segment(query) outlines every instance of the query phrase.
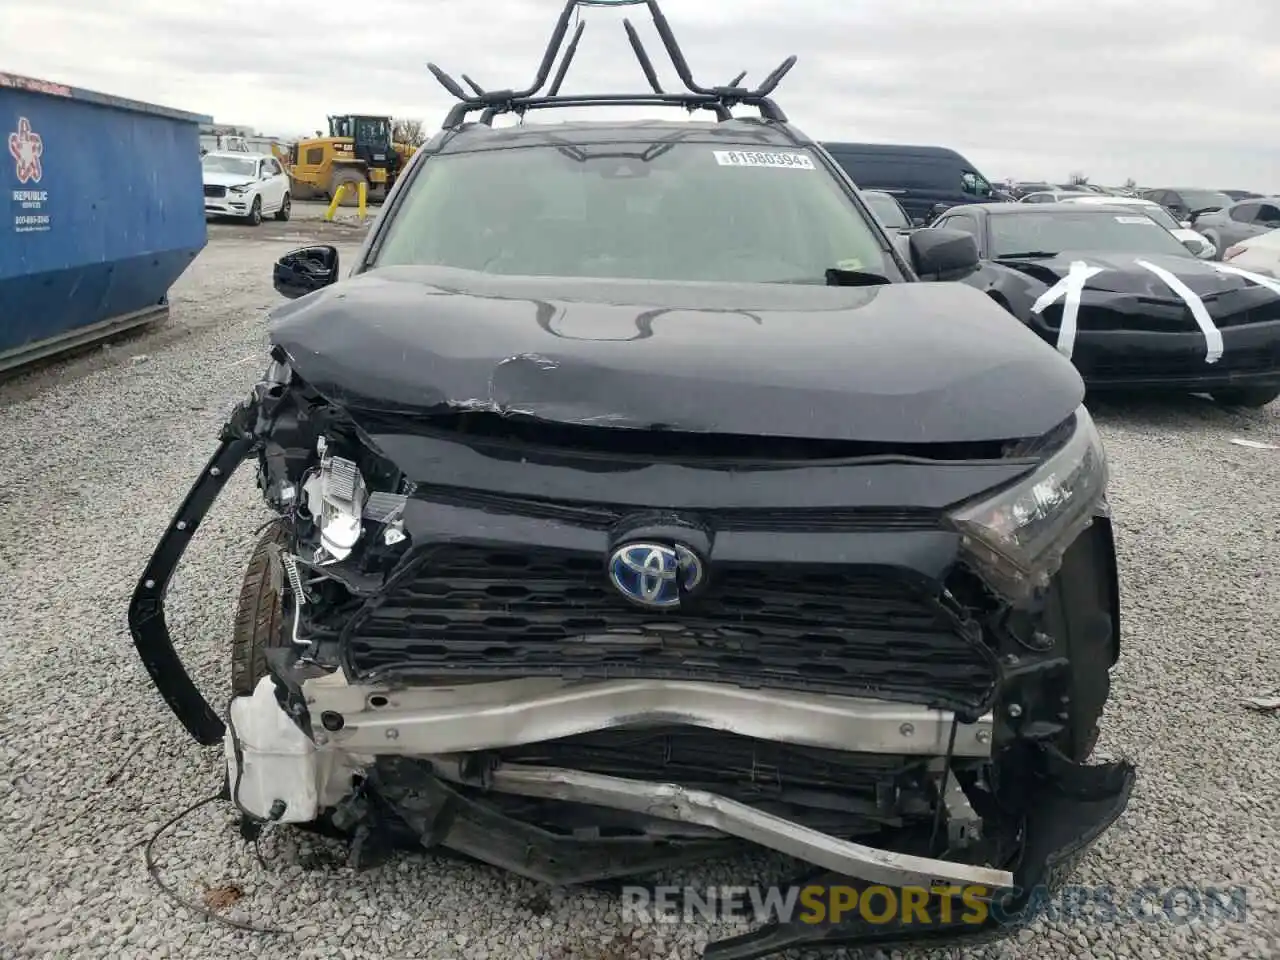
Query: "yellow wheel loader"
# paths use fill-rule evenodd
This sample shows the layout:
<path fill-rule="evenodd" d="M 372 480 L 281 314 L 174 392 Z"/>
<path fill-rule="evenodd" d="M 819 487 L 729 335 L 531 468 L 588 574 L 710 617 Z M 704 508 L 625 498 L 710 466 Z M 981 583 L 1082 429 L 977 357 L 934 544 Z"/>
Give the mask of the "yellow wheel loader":
<path fill-rule="evenodd" d="M 359 183 L 366 184 L 369 200 L 376 203 L 384 198 L 415 149 L 392 142 L 392 118 L 380 116 L 344 115 L 328 117 L 329 135 L 305 139 L 291 145 L 285 159 L 294 200 L 332 199 L 340 186 L 346 186 L 342 203 L 346 206 L 357 203 Z"/>

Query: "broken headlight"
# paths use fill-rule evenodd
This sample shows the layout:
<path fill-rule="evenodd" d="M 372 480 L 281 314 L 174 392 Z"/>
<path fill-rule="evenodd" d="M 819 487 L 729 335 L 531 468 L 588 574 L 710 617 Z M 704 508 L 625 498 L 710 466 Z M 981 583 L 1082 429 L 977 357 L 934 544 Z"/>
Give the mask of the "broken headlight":
<path fill-rule="evenodd" d="M 1023 599 L 1047 585 L 1059 568 L 1065 551 L 1082 531 L 1090 525 L 1106 488 L 1108 473 L 1103 443 L 1090 416 L 1082 404 L 1074 414 L 1074 429 L 1069 438 L 1032 473 L 998 493 L 964 505 L 951 513 L 952 521 L 962 536 L 962 550 L 993 588 L 1013 600 Z"/>
<path fill-rule="evenodd" d="M 333 454 L 323 436 L 317 443 L 319 466 L 310 473 L 303 485 L 305 511 L 313 520 L 318 531 L 322 554 L 315 558 L 320 563 L 326 557 L 339 562 L 350 556 L 365 532 L 364 521 L 385 525 L 384 538 L 386 544 L 391 545 L 404 539 L 400 519 L 406 498 L 402 495 L 370 489 L 356 461 Z"/>

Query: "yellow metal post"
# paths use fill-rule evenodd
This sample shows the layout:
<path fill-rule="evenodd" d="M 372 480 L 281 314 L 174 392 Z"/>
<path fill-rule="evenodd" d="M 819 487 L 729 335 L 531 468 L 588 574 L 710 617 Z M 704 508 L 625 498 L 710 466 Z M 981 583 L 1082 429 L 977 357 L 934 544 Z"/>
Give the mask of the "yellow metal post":
<path fill-rule="evenodd" d="M 325 215 L 325 221 L 333 221 L 337 209 L 341 203 L 346 190 L 346 183 L 339 185 L 335 191 Z"/>
<path fill-rule="evenodd" d="M 365 219 L 367 214 L 367 194 L 368 186 L 366 181 L 362 180 L 358 183 L 357 189 L 358 191 L 358 215 L 361 220 Z"/>

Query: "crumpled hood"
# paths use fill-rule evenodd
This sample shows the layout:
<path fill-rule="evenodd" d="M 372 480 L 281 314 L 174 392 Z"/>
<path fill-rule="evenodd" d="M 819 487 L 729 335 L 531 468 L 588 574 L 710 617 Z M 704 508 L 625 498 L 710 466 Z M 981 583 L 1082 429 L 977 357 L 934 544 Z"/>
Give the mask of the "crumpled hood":
<path fill-rule="evenodd" d="M 252 186 L 256 181 L 255 177 L 250 175 L 205 170 L 203 174 L 203 184 L 228 187 L 239 186 Z"/>
<path fill-rule="evenodd" d="M 980 292 L 958 283 L 903 283 L 866 287 L 511 278 L 440 268 L 390 267 L 359 275 L 275 309 L 270 334 L 303 379 L 359 419 L 360 410 L 429 415 L 469 409 L 593 426 L 895 443 L 963 442 L 1041 435 L 1068 417 L 1083 398 L 1083 384 L 1072 365 Z"/>
<path fill-rule="evenodd" d="M 1125 294 L 1180 303 L 1181 297 L 1156 272 L 1142 266 L 1138 261 L 1144 261 L 1169 272 L 1202 299 L 1207 301 L 1224 294 L 1258 287 L 1251 281 L 1238 275 L 1217 270 L 1214 264 L 1191 257 L 1064 251 L 1054 258 L 1018 260 L 1002 259 L 995 262 L 1052 286 L 1068 275 L 1072 263 L 1078 261 L 1104 270 L 1087 280 L 1086 291 Z M 1272 298 L 1280 299 L 1274 292 L 1267 291 Z"/>

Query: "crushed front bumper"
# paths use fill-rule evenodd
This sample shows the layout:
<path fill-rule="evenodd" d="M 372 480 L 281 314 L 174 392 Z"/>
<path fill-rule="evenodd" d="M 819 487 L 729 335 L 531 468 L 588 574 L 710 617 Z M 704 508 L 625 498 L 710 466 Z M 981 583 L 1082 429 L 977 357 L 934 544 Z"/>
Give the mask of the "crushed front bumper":
<path fill-rule="evenodd" d="M 425 847 L 443 847 L 543 883 L 562 885 L 607 882 L 761 846 L 812 864 L 819 872 L 796 880 L 806 888 L 888 888 L 905 901 L 907 891 L 947 891 L 953 908 L 942 909 L 943 896 L 930 897 L 925 921 L 917 913 L 907 922 L 870 922 L 862 915 L 835 924 L 790 918 L 708 947 L 705 958 L 745 960 L 804 945 L 881 945 L 1003 937 L 1022 923 L 1027 904 L 1060 888 L 1088 848 L 1123 813 L 1134 783 L 1134 769 L 1126 763 L 1081 766 L 1042 746 L 1032 762 L 1038 771 L 1019 830 L 1020 852 L 1000 868 L 935 858 L 848 841 L 706 790 L 525 763 L 486 762 L 470 750 L 593 725 L 655 723 L 677 710 L 683 723 L 750 725 L 749 692 L 722 691 L 719 702 L 708 684 L 588 683 L 551 691 L 536 681 L 521 692 L 502 682 L 470 698 L 461 690 L 409 691 L 377 693 L 315 681 L 304 684 L 323 724 L 311 741 L 284 715 L 268 677 L 253 696 L 233 700 L 227 754 L 233 797 L 258 818 L 274 805 L 273 819 L 310 819 L 327 803 L 336 803 L 339 827 L 381 830 L 391 816 Z M 657 850 L 611 837 L 557 833 L 509 815 L 491 801 L 499 794 L 630 812 L 672 824 L 674 838 Z M 861 751 L 898 750 L 908 725 L 921 729 L 920 751 L 928 752 L 930 733 L 950 728 L 951 718 L 925 708 L 821 698 L 830 715 L 807 734 L 824 744 L 857 727 L 862 731 L 850 745 Z M 781 697 L 774 703 L 775 735 L 804 733 L 803 719 L 818 720 L 815 704 Z M 988 719 L 957 737 L 958 752 L 981 758 Z M 354 799 L 340 800 L 344 779 L 358 767 L 363 783 Z M 284 737 L 251 742 L 243 731 L 276 731 Z M 576 701 L 585 709 L 552 711 Z M 345 715 L 333 709 L 345 701 L 352 707 Z M 359 699 L 380 704 L 362 711 Z"/>
<path fill-rule="evenodd" d="M 430 687 L 349 683 L 340 672 L 302 680 L 305 722 L 286 714 L 269 676 L 252 696 L 233 699 L 226 726 L 189 678 L 172 644 L 163 613 L 165 589 L 192 535 L 236 467 L 254 448 L 245 409 L 226 425 L 221 442 L 178 510 L 139 582 L 129 610 L 130 628 L 140 655 L 160 693 L 197 742 L 225 748 L 231 794 L 243 810 L 260 819 L 307 823 L 329 809 L 334 823 L 355 836 L 357 849 L 384 823 L 395 822 L 420 844 L 445 847 L 549 883 L 579 883 L 613 879 L 761 845 L 815 864 L 824 874 L 804 882 L 851 886 L 877 883 L 891 888 L 980 890 L 990 907 L 983 922 L 890 925 L 781 923 L 707 947 L 707 958 L 750 958 L 805 944 L 875 944 L 1000 935 L 1010 930 L 1026 897 L 1060 884 L 1075 862 L 1125 808 L 1135 775 L 1128 764 L 1080 766 L 1046 753 L 1031 764 L 1042 772 L 1018 830 L 1018 855 L 986 865 L 919 855 L 909 844 L 895 849 L 852 842 L 708 790 L 535 763 L 474 761 L 489 748 L 567 738 L 586 731 L 665 723 L 862 754 L 982 760 L 990 756 L 994 731 L 991 715 L 961 718 L 951 711 L 912 704 L 674 680 L 564 681 L 550 678 Z M 509 814 L 486 799 L 500 795 L 632 812 L 670 829 L 671 842 L 647 840 L 643 850 L 623 839 L 551 831 Z"/>
<path fill-rule="evenodd" d="M 1050 757 L 1051 772 L 1037 786 L 1027 805 L 1029 813 L 1024 826 L 1025 843 L 1010 886 L 996 891 L 975 912 L 962 910 L 958 897 L 944 907 L 942 898 L 930 898 L 923 916 L 918 914 L 903 923 L 903 913 L 876 924 L 858 915 L 836 924 L 796 921 L 773 924 L 730 939 L 709 943 L 703 955 L 706 960 L 753 960 L 793 949 L 848 945 L 863 948 L 890 947 L 898 950 L 964 946 L 1007 937 L 1035 918 L 1037 904 L 1061 889 L 1100 835 L 1118 819 L 1126 807 L 1135 781 L 1135 769 L 1125 762 L 1091 766 L 1075 765 L 1060 757 Z M 803 878 L 803 884 L 829 888 L 846 885 L 864 891 L 868 885 L 830 872 Z"/>

